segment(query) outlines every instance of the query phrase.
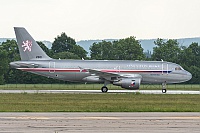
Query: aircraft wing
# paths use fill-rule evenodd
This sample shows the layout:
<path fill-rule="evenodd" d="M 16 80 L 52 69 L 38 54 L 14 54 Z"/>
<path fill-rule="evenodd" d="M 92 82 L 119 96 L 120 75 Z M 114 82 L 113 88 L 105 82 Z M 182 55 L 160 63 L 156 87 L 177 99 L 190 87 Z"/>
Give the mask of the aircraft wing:
<path fill-rule="evenodd" d="M 94 74 L 101 77 L 110 76 L 117 77 L 121 76 L 117 73 L 107 72 L 93 69 L 84 69 L 87 71 L 92 74 Z"/>
<path fill-rule="evenodd" d="M 90 73 L 91 74 L 93 74 L 100 77 L 110 81 L 117 80 L 121 78 L 131 78 L 129 77 L 134 78 L 132 77 L 138 78 L 142 78 L 142 76 L 138 74 L 122 74 L 118 73 L 121 71 L 117 70 L 115 71 L 117 72 L 108 72 L 103 70 L 89 69 L 84 69 L 82 68 L 80 69 Z"/>

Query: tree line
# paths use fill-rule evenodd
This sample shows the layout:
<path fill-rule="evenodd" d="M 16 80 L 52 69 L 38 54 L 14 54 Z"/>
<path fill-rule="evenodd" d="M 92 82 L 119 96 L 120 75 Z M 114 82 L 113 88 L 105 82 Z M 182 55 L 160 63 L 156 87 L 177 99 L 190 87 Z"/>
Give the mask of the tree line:
<path fill-rule="evenodd" d="M 90 57 L 87 57 L 87 52 L 81 46 L 77 45 L 75 39 L 68 36 L 64 33 L 62 33 L 55 38 L 51 48 L 52 49 L 48 49 L 42 42 L 37 42 L 46 53 L 51 57 L 57 59 L 78 59 L 85 58 L 83 59 L 108 60 L 144 60 L 153 61 L 157 60 L 161 61 L 162 60 L 176 63 L 181 65 L 183 68 L 192 73 L 193 78 L 186 83 L 200 84 L 200 46 L 195 42 L 189 45 L 189 47 L 181 46 L 180 45 L 177 40 L 173 39 L 163 40 L 165 39 L 158 39 L 154 42 L 156 46 L 153 49 L 153 53 L 151 57 L 146 57 L 144 53 L 139 40 L 132 36 L 124 39 L 121 39 L 110 42 L 111 41 L 105 41 L 94 43 L 90 48 Z M 37 75 L 10 68 L 9 65 L 10 62 L 20 60 L 20 57 L 16 41 L 14 40 L 8 40 L 0 45 L 0 84 L 11 84 L 22 83 L 31 84 L 36 83 L 65 83 L 64 81 L 60 81 L 53 79 L 51 79 Z"/>

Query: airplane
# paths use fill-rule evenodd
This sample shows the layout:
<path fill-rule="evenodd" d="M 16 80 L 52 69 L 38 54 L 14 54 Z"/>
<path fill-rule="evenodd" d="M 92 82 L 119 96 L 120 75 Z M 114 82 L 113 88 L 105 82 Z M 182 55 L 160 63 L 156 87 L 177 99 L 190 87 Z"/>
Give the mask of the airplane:
<path fill-rule="evenodd" d="M 179 65 L 171 62 L 161 61 L 142 61 L 120 60 L 71 60 L 53 59 L 48 56 L 36 42 L 24 27 L 14 27 L 15 32 L 21 59 L 21 61 L 10 62 L 11 67 L 24 71 L 29 72 L 47 77 L 66 81 L 79 82 L 85 82 L 100 83 L 104 84 L 100 91 L 104 92 L 108 91 L 107 85 L 112 84 L 117 86 L 121 86 L 121 88 L 132 90 L 136 90 L 139 89 L 141 83 L 158 84 L 162 84 L 162 92 L 165 93 L 167 92 L 166 84 L 186 82 L 192 78 L 192 74 L 185 70 Z"/>

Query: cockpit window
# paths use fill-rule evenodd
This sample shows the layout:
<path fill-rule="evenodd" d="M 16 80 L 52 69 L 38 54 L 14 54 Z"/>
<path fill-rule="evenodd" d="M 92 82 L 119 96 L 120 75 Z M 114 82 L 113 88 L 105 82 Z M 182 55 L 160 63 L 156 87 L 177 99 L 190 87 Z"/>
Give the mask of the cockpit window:
<path fill-rule="evenodd" d="M 176 67 L 175 70 L 184 70 L 180 67 Z"/>

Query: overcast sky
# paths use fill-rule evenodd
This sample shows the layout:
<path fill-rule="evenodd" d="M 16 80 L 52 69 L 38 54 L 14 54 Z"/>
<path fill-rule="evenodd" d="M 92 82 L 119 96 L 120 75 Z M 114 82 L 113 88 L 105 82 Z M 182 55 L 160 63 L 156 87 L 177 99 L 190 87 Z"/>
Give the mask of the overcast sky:
<path fill-rule="evenodd" d="M 0 0 L 0 38 L 15 38 L 13 27 L 25 27 L 36 40 L 46 40 L 53 41 L 56 36 L 64 32 L 69 36 L 74 38 L 76 41 L 92 39 L 119 39 L 134 36 L 138 39 L 166 38 L 173 39 L 191 37 L 200 37 L 200 0 Z"/>

